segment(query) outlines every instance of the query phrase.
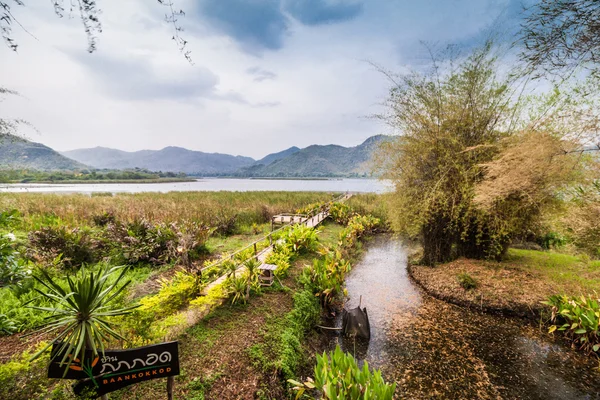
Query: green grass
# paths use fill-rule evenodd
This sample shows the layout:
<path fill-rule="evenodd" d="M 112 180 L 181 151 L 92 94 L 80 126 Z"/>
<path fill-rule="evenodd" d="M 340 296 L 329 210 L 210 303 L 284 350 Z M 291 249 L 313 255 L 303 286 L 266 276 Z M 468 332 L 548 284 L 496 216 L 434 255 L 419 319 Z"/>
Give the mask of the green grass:
<path fill-rule="evenodd" d="M 322 226 L 318 229 L 322 230 L 318 237 L 319 243 L 327 247 L 335 247 L 338 245 L 340 232 L 344 229 L 344 227 L 329 220 L 326 220 Z"/>
<path fill-rule="evenodd" d="M 586 257 L 576 256 L 547 251 L 526 250 L 518 249 L 510 249 L 503 263 L 507 263 L 522 270 L 530 270 L 538 273 L 553 283 L 564 289 L 565 293 L 578 294 L 583 291 L 590 293 L 596 290 L 600 289 L 600 261 L 591 261 Z"/>

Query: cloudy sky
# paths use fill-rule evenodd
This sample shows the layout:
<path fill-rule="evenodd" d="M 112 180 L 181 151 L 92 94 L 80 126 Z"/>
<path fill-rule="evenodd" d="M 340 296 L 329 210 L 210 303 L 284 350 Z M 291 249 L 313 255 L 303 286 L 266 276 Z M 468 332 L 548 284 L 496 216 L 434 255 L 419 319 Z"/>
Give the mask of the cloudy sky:
<path fill-rule="evenodd" d="M 441 46 L 455 43 L 466 49 L 484 40 L 492 32 L 510 30 L 519 17 L 521 6 L 517 0 L 173 0 L 177 9 L 183 9 L 187 15 L 180 20 L 195 65 L 189 65 L 172 40 L 173 28 L 164 21 L 165 8 L 153 0 L 98 0 L 103 28 L 96 53 L 88 54 L 86 37 L 76 13 L 70 18 L 57 19 L 50 1 L 25 0 L 26 7 L 12 7 L 13 14 L 28 32 L 15 26 L 13 36 L 20 45 L 16 54 L 0 44 L 0 85 L 19 91 L 22 96 L 6 98 L 0 105 L 2 116 L 25 119 L 33 124 L 40 132 L 26 132 L 27 137 L 59 150 L 103 146 L 131 151 L 176 146 L 203 151 L 245 155 L 257 158 L 288 147 L 333 143 L 353 147 L 374 134 L 389 133 L 388 128 L 367 116 L 381 111 L 380 103 L 385 99 L 390 83 L 371 63 L 396 72 L 422 68 L 427 60 L 427 52 L 420 42 Z"/>

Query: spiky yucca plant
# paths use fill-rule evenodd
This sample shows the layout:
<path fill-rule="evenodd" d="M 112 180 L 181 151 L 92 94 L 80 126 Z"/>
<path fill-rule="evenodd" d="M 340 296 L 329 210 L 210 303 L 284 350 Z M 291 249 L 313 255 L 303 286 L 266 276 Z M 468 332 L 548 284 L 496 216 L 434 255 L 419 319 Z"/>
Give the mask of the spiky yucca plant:
<path fill-rule="evenodd" d="M 52 313 L 47 318 L 47 323 L 38 329 L 36 333 L 49 334 L 53 332 L 54 336 L 50 343 L 33 356 L 32 360 L 38 358 L 56 342 L 62 343 L 55 355 L 63 355 L 60 365 L 65 365 L 65 371 L 69 368 L 73 359 L 78 357 L 83 365 L 86 350 L 90 350 L 95 357 L 100 353 L 104 354 L 104 343 L 111 338 L 126 340 L 120 334 L 115 331 L 108 320 L 108 318 L 128 314 L 137 306 L 113 309 L 112 304 L 117 297 L 132 281 L 121 283 L 127 270 L 123 267 L 103 268 L 95 272 L 88 272 L 82 267 L 77 275 L 67 277 L 68 288 L 64 290 L 45 270 L 41 270 L 41 277 L 33 276 L 46 290 L 35 289 L 44 299 L 52 303 L 53 307 L 45 307 L 31 306 L 31 308 Z M 121 270 L 115 281 L 110 283 L 111 276 Z"/>

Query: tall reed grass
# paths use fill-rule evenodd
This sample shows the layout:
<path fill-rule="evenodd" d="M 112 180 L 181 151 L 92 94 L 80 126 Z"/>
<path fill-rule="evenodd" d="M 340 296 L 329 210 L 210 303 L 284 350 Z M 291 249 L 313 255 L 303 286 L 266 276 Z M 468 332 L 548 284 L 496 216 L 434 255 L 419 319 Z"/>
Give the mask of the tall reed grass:
<path fill-rule="evenodd" d="M 74 226 L 92 224 L 94 216 L 110 213 L 119 221 L 129 222 L 141 219 L 166 223 L 190 220 L 213 226 L 219 225 L 224 220 L 235 218 L 238 225 L 267 222 L 273 214 L 292 211 L 315 202 L 330 200 L 335 196 L 331 193 L 315 192 L 172 192 L 170 193 L 150 193 L 118 194 L 114 196 L 91 196 L 83 194 L 72 194 L 6 193 L 0 194 L 0 210 L 18 209 L 23 217 L 24 228 L 34 229 L 53 221 Z"/>

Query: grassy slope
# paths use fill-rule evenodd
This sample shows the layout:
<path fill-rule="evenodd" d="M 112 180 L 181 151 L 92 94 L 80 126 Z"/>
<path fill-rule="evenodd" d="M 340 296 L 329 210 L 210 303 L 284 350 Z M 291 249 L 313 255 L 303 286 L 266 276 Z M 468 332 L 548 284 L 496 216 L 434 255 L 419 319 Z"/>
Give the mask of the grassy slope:
<path fill-rule="evenodd" d="M 411 266 L 413 277 L 424 286 L 426 290 L 435 296 L 460 304 L 510 312 L 521 315 L 535 317 L 543 307 L 540 302 L 555 294 L 581 295 L 591 293 L 600 288 L 600 261 L 590 261 L 583 258 L 549 251 L 522 250 L 510 249 L 506 258 L 501 262 L 461 259 L 433 268 L 421 266 Z M 476 280 L 478 286 L 474 289 L 466 290 L 461 287 L 457 278 L 460 273 L 466 273 Z"/>

